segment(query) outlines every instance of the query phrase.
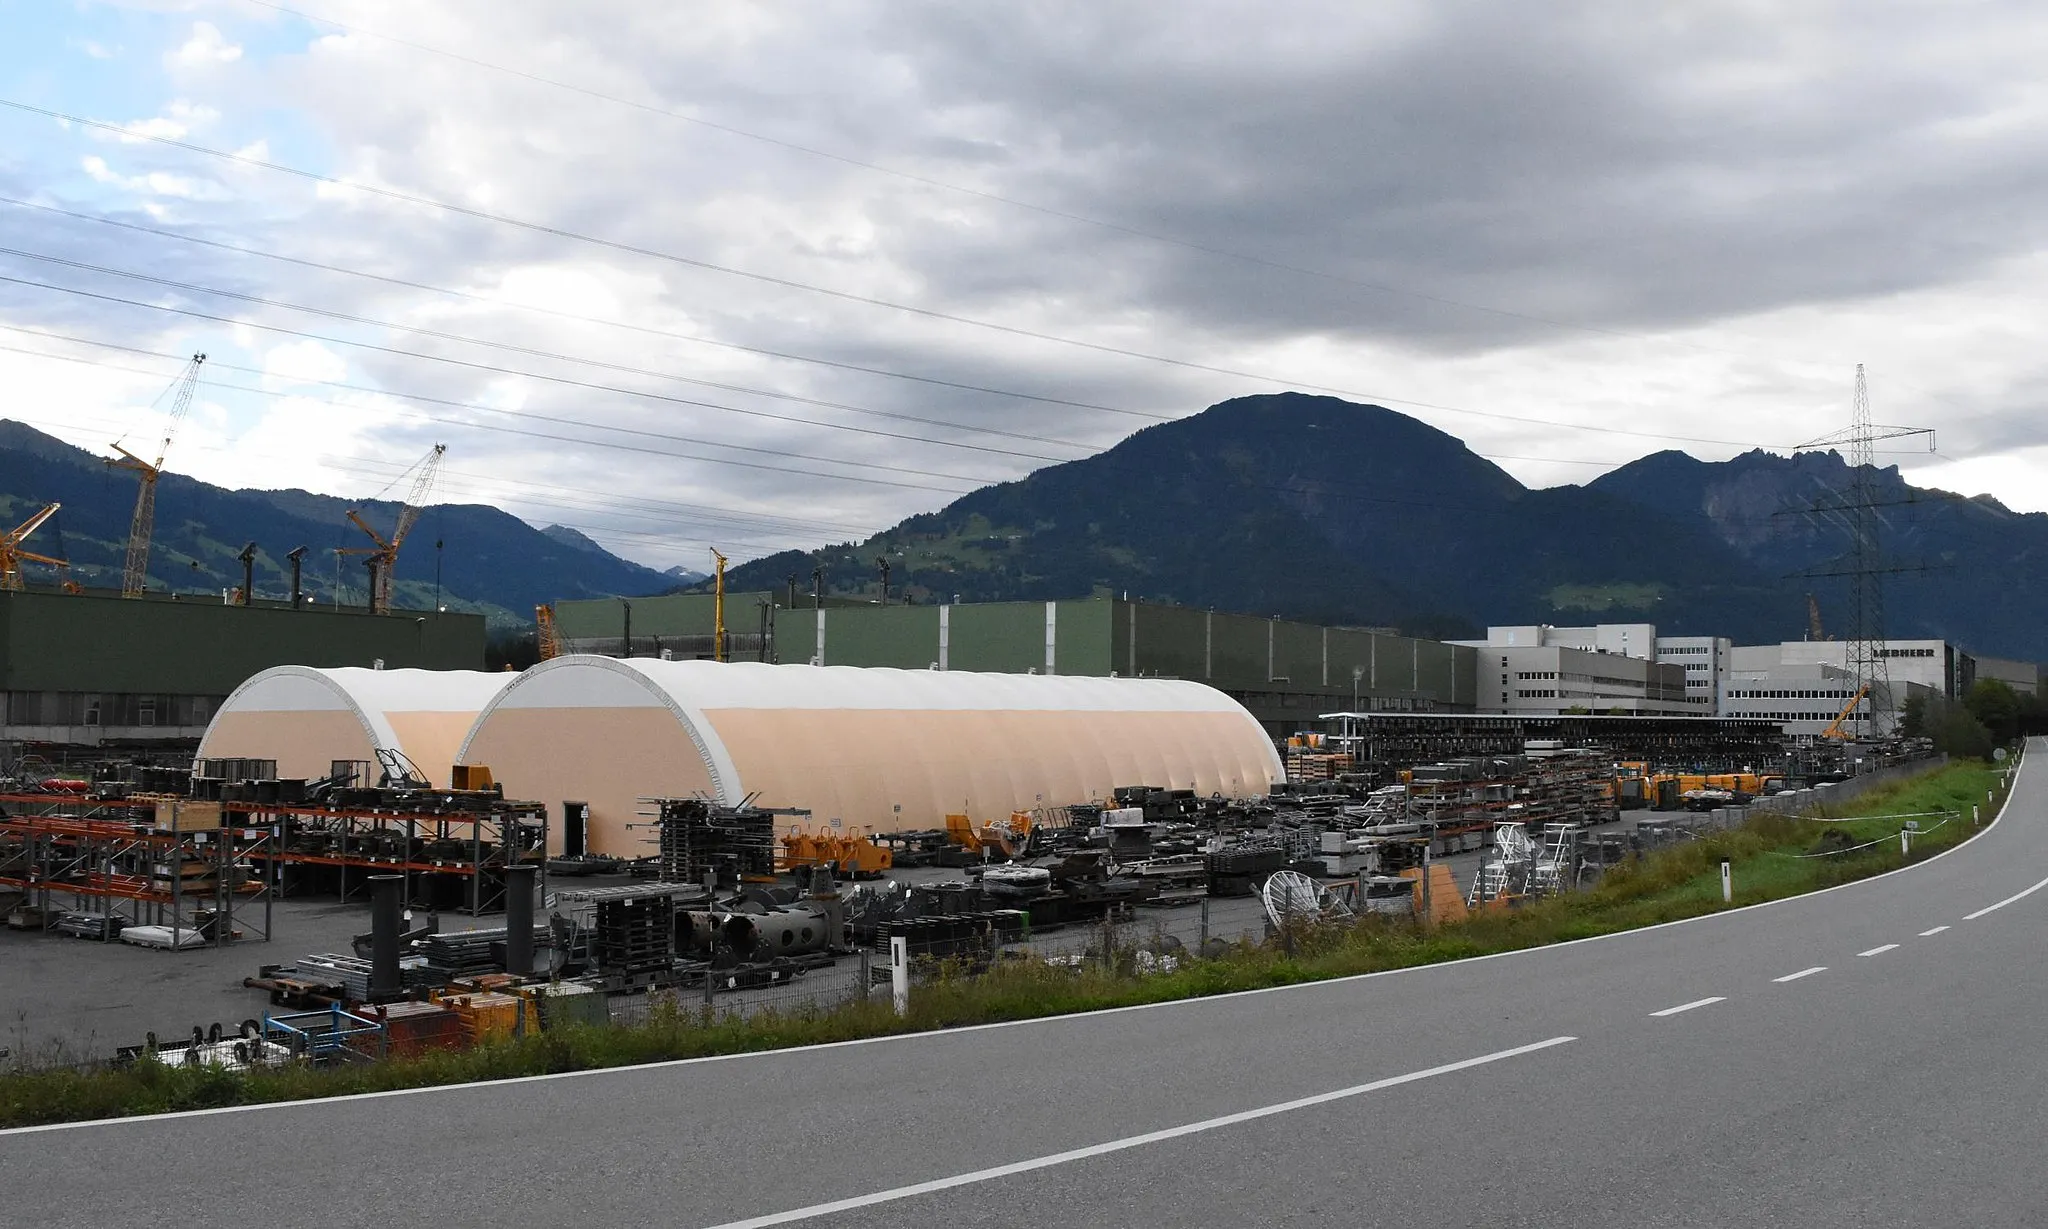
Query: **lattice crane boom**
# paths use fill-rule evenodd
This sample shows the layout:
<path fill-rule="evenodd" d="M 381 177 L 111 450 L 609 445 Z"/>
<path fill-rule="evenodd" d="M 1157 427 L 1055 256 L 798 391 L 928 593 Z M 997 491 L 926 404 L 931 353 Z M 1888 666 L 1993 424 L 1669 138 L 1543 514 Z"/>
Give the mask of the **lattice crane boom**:
<path fill-rule="evenodd" d="M 0 536 L 0 589 L 17 590 L 25 588 L 20 566 L 21 562 L 35 562 L 62 569 L 69 566 L 64 559 L 42 555 L 24 549 L 22 543 L 56 513 L 62 505 L 58 503 L 52 503 L 45 506 L 16 528 Z"/>
<path fill-rule="evenodd" d="M 446 444 L 435 444 L 429 454 L 412 468 L 413 481 L 402 505 L 391 536 L 387 539 L 367 522 L 358 510 L 350 510 L 346 517 L 367 535 L 375 545 L 370 547 L 342 548 L 336 553 L 346 555 L 367 554 L 370 574 L 370 606 L 374 613 L 388 613 L 391 608 L 391 588 L 399 549 L 419 518 L 445 456 Z"/>
<path fill-rule="evenodd" d="M 152 538 L 157 484 L 169 449 L 192 404 L 206 354 L 196 352 L 187 364 L 174 386 L 173 402 L 155 462 L 146 461 L 116 442 L 111 448 L 120 455 L 107 460 L 108 465 L 136 472 L 139 478 L 138 491 L 124 563 L 122 597 L 140 597 L 146 586 L 148 560 Z"/>

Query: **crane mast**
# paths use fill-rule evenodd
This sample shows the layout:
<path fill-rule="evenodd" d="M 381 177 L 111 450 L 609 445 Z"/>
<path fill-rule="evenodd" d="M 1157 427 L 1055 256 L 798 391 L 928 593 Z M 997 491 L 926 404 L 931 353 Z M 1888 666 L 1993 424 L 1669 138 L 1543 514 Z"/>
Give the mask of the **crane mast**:
<path fill-rule="evenodd" d="M 723 662 L 726 658 L 726 639 L 724 614 L 725 594 L 725 573 L 727 558 L 714 547 L 711 551 L 715 568 L 714 632 L 713 660 Z"/>
<path fill-rule="evenodd" d="M 420 516 L 445 454 L 446 444 L 436 444 L 428 454 L 412 468 L 413 480 L 389 538 L 383 536 L 364 519 L 359 510 L 350 510 L 346 517 L 371 539 L 373 546 L 340 549 L 336 554 L 365 555 L 369 573 L 370 608 L 374 613 L 385 614 L 390 612 L 392 580 L 399 550 Z"/>
<path fill-rule="evenodd" d="M 141 597 L 146 586 L 148 561 L 152 539 L 157 484 L 170 446 L 192 403 L 206 354 L 195 353 L 176 382 L 173 402 L 155 463 L 145 461 L 117 443 L 111 446 L 120 456 L 106 460 L 108 465 L 137 472 L 139 484 L 124 564 L 121 593 L 124 598 Z"/>

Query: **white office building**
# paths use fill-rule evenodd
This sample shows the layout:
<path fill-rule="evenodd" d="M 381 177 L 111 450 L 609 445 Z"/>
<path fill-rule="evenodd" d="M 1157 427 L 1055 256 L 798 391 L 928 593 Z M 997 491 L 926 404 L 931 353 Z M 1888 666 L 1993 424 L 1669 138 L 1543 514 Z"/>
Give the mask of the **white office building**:
<path fill-rule="evenodd" d="M 1763 717 L 1780 721 L 1791 736 L 1814 736 L 1825 732 L 1843 713 L 1858 686 L 1848 664 L 1848 641 L 1789 641 L 1774 645 L 1734 647 L 1730 654 L 1731 669 L 1721 688 L 1721 715 Z M 1958 698 L 1967 691 L 1973 670 L 1972 658 L 1941 640 L 1900 640 L 1882 642 L 1877 649 L 1885 665 L 1889 685 L 1877 687 L 1843 718 L 1842 729 L 1853 737 L 1881 737 L 1894 733 L 1906 701 L 1916 694 Z"/>
<path fill-rule="evenodd" d="M 1657 636 L 1654 641 L 1656 661 L 1680 665 L 1685 670 L 1685 692 L 1689 710 L 1693 715 L 1712 716 L 1724 715 L 1720 708 L 1720 695 L 1732 669 L 1733 642 L 1729 638 L 1705 636 L 1675 637 Z"/>
<path fill-rule="evenodd" d="M 1575 710 L 1636 715 L 1680 715 L 1698 713 L 1686 700 L 1685 674 L 1679 666 L 1638 657 L 1566 647 L 1486 646 L 1479 649 L 1478 711 L 1553 715 Z"/>
<path fill-rule="evenodd" d="M 1660 637 L 1654 624 L 1634 623 L 1570 627 L 1543 625 L 1490 626 L 1486 640 L 1457 642 L 1482 650 L 1480 709 L 1487 710 L 1489 681 L 1499 699 L 1494 711 L 1554 712 L 1577 705 L 1603 711 L 1622 706 L 1632 712 L 1701 716 L 1716 716 L 1721 683 L 1726 679 L 1733 645 L 1726 637 Z M 1585 660 L 1594 657 L 1631 659 L 1647 664 L 1676 667 L 1682 681 L 1674 692 L 1669 672 Z M 1541 654 L 1558 651 L 1579 653 L 1568 669 Z M 1555 691 L 1572 691 L 1570 696 L 1548 694 Z M 1555 676 L 1573 674 L 1570 681 Z"/>

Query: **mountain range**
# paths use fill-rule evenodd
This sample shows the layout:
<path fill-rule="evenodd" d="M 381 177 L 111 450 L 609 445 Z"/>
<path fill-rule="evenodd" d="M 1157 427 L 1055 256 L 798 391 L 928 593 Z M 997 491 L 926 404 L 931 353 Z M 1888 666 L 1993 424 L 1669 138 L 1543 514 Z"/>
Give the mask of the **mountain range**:
<path fill-rule="evenodd" d="M 1488 624 L 1652 621 L 1668 634 L 1715 634 L 1757 644 L 1807 635 L 1810 593 L 1833 636 L 1849 632 L 1852 615 L 1844 566 L 1853 538 L 1839 509 L 1855 475 L 1837 453 L 1751 453 L 1713 463 L 1670 450 L 1644 457 L 1584 485 L 1530 489 L 1451 435 L 1387 408 L 1296 393 L 1238 398 L 1138 432 L 1102 453 L 978 490 L 863 541 L 776 554 L 729 570 L 732 589 L 809 589 L 813 568 L 836 595 L 879 597 L 878 559 L 889 559 L 892 601 L 1027 600 L 1115 595 L 1346 625 L 1391 626 L 1422 636 L 1467 637 Z M 1992 499 L 1912 487 L 1890 466 L 1869 475 L 1891 573 L 1885 577 L 1886 627 L 1894 637 L 1943 637 L 1980 654 L 2048 661 L 2048 515 L 2015 513 Z M 658 593 L 707 585 L 701 574 L 632 564 L 566 525 L 536 528 L 493 506 L 431 505 L 399 558 L 397 603 L 484 611 L 499 627 L 529 623 L 534 605 L 567 598 Z M 283 490 L 228 490 L 170 472 L 160 482 L 151 586 L 212 593 L 240 584 L 240 546 L 256 541 L 259 596 L 287 592 L 286 550 L 308 545 L 306 585 L 321 603 L 334 600 L 337 548 L 368 541 L 344 519 L 356 507 L 375 525 L 392 525 L 399 506 Z M 89 586 L 117 587 L 135 489 L 132 475 L 107 468 L 99 457 L 17 423 L 0 420 L 0 515 L 15 523 L 49 500 L 64 508 L 27 546 L 73 560 L 73 576 Z M 363 601 L 361 560 L 348 557 L 340 566 L 343 602 Z"/>
<path fill-rule="evenodd" d="M 252 540 L 257 544 L 255 587 L 258 597 L 286 597 L 290 588 L 287 551 L 306 544 L 304 587 L 321 605 L 335 600 L 338 573 L 343 603 L 363 603 L 365 576 L 360 557 L 337 557 L 333 548 L 367 545 L 368 539 L 344 518 L 351 508 L 388 533 L 401 507 L 392 501 L 351 501 L 299 490 L 230 490 L 166 470 L 159 482 L 149 574 L 151 589 L 217 593 L 241 584 L 240 550 Z M 538 529 L 492 505 L 436 503 L 427 507 L 400 554 L 394 580 L 394 605 L 412 608 L 446 607 L 485 613 L 496 627 L 531 624 L 535 605 L 564 598 L 658 593 L 676 587 L 677 578 L 617 557 L 577 531 L 558 525 Z M 61 502 L 61 511 L 25 544 L 26 549 L 70 560 L 72 578 L 90 588 L 119 589 L 136 492 L 135 475 L 106 466 L 101 458 L 19 423 L 0 419 L 0 518 L 11 528 L 48 502 Z M 48 570 L 28 565 L 31 584 Z"/>
<path fill-rule="evenodd" d="M 1829 635 L 1847 634 L 1853 617 L 1844 566 L 1854 538 L 1840 509 L 1854 476 L 1838 453 L 1750 454 L 1711 463 L 1672 450 L 1641 458 L 1585 485 L 1530 489 L 1451 435 L 1387 408 L 1297 393 L 1242 397 L 1138 432 L 1106 452 L 976 491 L 862 542 L 778 554 L 734 568 L 727 584 L 740 589 L 807 588 L 816 567 L 832 593 L 879 596 L 878 558 L 889 559 L 892 594 L 912 601 L 1042 599 L 1108 594 L 1335 623 L 1396 626 L 1419 635 L 1470 635 L 1486 624 L 1651 621 L 1667 634 L 1730 636 L 1740 643 L 1765 643 L 1807 635 L 1809 593 L 1821 604 Z M 2048 661 L 2048 515 L 2015 513 L 1992 499 L 1913 488 L 1890 466 L 1870 475 L 1890 574 L 1884 578 L 1886 629 L 1892 637 L 1942 637 L 1986 655 Z"/>

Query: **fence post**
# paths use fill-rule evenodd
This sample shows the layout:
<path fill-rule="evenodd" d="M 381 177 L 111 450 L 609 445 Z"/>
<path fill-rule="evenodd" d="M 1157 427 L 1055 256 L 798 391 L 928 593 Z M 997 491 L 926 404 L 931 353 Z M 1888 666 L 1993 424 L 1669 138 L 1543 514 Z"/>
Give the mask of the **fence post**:
<path fill-rule="evenodd" d="M 862 1001 L 866 1001 L 870 998 L 871 982 L 871 954 L 869 949 L 862 947 L 858 953 L 858 964 L 859 994 Z"/>
<path fill-rule="evenodd" d="M 1724 903 L 1732 903 L 1732 868 L 1730 859 L 1723 857 L 1720 861 L 1720 868 L 1722 895 Z"/>
<path fill-rule="evenodd" d="M 890 958 L 893 1002 L 896 1014 L 903 1016 L 908 1014 L 910 991 L 907 936 L 895 935 L 890 937 Z"/>
<path fill-rule="evenodd" d="M 1104 914 L 1101 939 L 1104 967 L 1113 971 L 1115 966 L 1113 910 Z"/>
<path fill-rule="evenodd" d="M 715 986 L 713 969 L 707 964 L 702 976 L 703 1005 L 707 1013 L 714 1007 L 714 1000 Z"/>
<path fill-rule="evenodd" d="M 1200 902 L 1200 924 L 1198 945 L 1197 950 L 1199 954 L 1205 950 L 1210 936 L 1210 898 L 1205 895 Z"/>

